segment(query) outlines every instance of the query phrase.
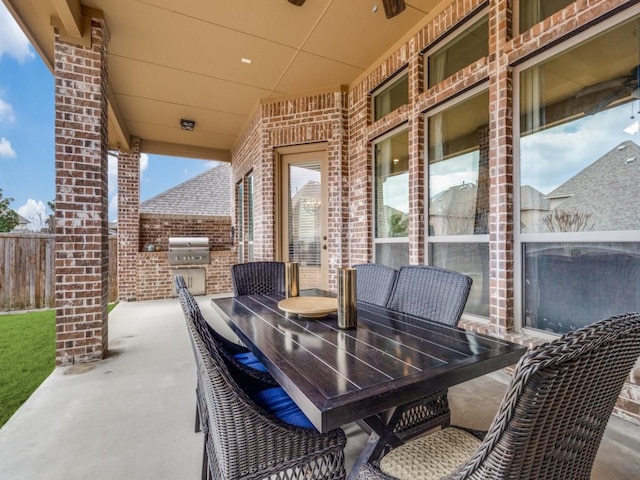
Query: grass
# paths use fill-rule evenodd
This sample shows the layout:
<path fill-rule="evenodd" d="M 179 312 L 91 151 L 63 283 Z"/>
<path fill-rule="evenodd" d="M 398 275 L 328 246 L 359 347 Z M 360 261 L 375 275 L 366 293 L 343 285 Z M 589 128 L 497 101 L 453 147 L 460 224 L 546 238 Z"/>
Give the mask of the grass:
<path fill-rule="evenodd" d="M 0 428 L 28 398 L 53 370 L 55 366 L 55 310 L 43 310 L 17 314 L 0 315 Z M 111 311 L 116 304 L 110 304 L 107 311 Z"/>

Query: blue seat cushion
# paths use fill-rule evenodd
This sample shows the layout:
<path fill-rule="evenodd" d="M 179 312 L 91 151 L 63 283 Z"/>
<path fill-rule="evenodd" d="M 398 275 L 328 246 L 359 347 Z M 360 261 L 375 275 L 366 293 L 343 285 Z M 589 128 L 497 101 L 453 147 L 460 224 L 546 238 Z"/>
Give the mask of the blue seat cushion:
<path fill-rule="evenodd" d="M 252 394 L 251 398 L 262 408 L 288 424 L 311 429 L 315 428 L 308 418 L 304 414 L 290 397 L 286 393 L 281 387 L 272 387 Z"/>
<path fill-rule="evenodd" d="M 244 353 L 239 353 L 232 356 L 242 364 L 249 367 L 262 372 L 266 372 L 267 370 L 264 364 L 260 361 L 258 359 L 252 352 L 248 352 Z"/>

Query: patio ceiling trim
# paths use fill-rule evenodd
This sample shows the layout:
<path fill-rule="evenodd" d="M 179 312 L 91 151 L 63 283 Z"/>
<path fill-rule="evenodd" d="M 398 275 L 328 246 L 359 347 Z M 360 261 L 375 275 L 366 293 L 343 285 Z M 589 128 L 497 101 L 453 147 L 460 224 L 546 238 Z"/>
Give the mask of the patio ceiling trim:
<path fill-rule="evenodd" d="M 75 37 L 82 37 L 85 30 L 85 25 L 82 18 L 82 7 L 79 0 L 53 0 L 54 5 L 64 29 L 68 35 Z"/>
<path fill-rule="evenodd" d="M 208 160 L 220 161 L 230 163 L 232 158 L 230 150 L 219 149 L 195 146 L 191 146 L 184 144 L 177 144 L 173 143 L 141 139 L 140 151 L 144 153 L 180 157 Z"/>
<path fill-rule="evenodd" d="M 108 104 L 108 114 L 109 120 L 116 131 L 116 137 L 120 140 L 114 145 L 109 145 L 109 149 L 116 149 L 121 151 L 130 152 L 131 150 L 131 138 L 118 106 L 113 90 L 109 82 L 107 86 Z"/>

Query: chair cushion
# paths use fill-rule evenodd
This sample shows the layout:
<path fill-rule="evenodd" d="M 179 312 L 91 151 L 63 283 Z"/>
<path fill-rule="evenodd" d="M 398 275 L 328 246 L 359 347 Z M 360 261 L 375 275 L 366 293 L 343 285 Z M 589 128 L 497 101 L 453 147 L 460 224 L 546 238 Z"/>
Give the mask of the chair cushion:
<path fill-rule="evenodd" d="M 250 396 L 260 407 L 285 422 L 289 424 L 311 429 L 315 428 L 308 418 L 307 418 L 295 403 L 286 393 L 281 387 L 275 387 L 256 392 Z"/>
<path fill-rule="evenodd" d="M 385 455 L 380 462 L 380 468 L 384 473 L 402 480 L 437 480 L 450 474 L 474 453 L 481 441 L 466 431 L 451 427 L 449 427 L 408 442 Z"/>
<path fill-rule="evenodd" d="M 232 355 L 237 360 L 242 364 L 249 367 L 262 372 L 266 372 L 267 370 L 265 365 L 251 352 L 245 352 Z"/>

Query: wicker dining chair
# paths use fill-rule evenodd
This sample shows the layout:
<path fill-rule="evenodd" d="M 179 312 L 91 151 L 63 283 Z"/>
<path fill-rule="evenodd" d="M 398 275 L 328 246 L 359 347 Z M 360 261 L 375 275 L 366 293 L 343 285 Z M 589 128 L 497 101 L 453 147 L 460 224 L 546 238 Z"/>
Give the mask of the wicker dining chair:
<path fill-rule="evenodd" d="M 284 262 L 269 261 L 259 261 L 236 264 L 231 267 L 231 278 L 234 296 L 265 294 L 285 291 L 285 266 Z"/>
<path fill-rule="evenodd" d="M 466 304 L 473 280 L 468 276 L 458 272 L 437 267 L 422 265 L 404 265 L 399 269 L 396 282 L 387 307 L 393 310 L 438 322 L 451 326 L 457 326 Z"/>
<path fill-rule="evenodd" d="M 188 288 L 185 281 L 183 276 L 179 274 L 178 274 L 174 276 L 174 281 L 176 293 L 180 293 L 180 290 Z"/>
<path fill-rule="evenodd" d="M 482 441 L 461 428 L 450 427 L 409 442 L 385 455 L 378 465 L 368 464 L 358 470 L 358 480 L 495 479 L 544 480 L 588 480 L 608 421 L 625 380 L 640 355 L 640 312 L 611 317 L 567 334 L 524 355 L 520 360 L 495 418 Z"/>
<path fill-rule="evenodd" d="M 265 371 L 255 369 L 238 361 L 235 355 L 250 353 L 249 349 L 242 345 L 233 342 L 215 330 L 205 319 L 195 299 L 186 286 L 178 289 L 181 276 L 177 275 L 175 281 L 184 316 L 191 316 L 198 331 L 205 340 L 205 344 L 211 349 L 211 344 L 216 344 L 229 367 L 237 382 L 245 386 L 247 390 L 268 388 L 279 385 L 271 375 Z M 206 431 L 208 427 L 201 385 L 197 384 L 196 389 L 196 400 L 195 431 Z"/>
<path fill-rule="evenodd" d="M 405 265 L 399 269 L 387 308 L 403 313 L 456 327 L 466 305 L 473 279 L 461 273 L 432 266 L 418 265 Z M 393 432 L 403 440 L 413 438 L 438 426 L 445 427 L 450 424 L 450 412 L 447 389 L 427 397 L 397 408 L 394 413 L 395 417 L 392 421 L 397 424 Z"/>
<path fill-rule="evenodd" d="M 356 296 L 358 302 L 364 302 L 379 306 L 386 307 L 388 303 L 396 280 L 397 270 L 384 265 L 371 263 L 352 265 L 356 272 L 356 281 L 357 289 Z"/>
<path fill-rule="evenodd" d="M 236 382 L 234 377 L 229 371 L 218 346 L 207 347 L 191 316 L 187 314 L 187 325 L 195 357 L 209 419 L 209 429 L 205 436 L 205 455 L 208 478 L 224 480 L 253 480 L 269 478 L 275 480 L 341 480 L 345 477 L 344 456 L 346 436 L 340 428 L 321 434 L 317 430 L 292 425 L 283 421 L 261 409 Z"/>

